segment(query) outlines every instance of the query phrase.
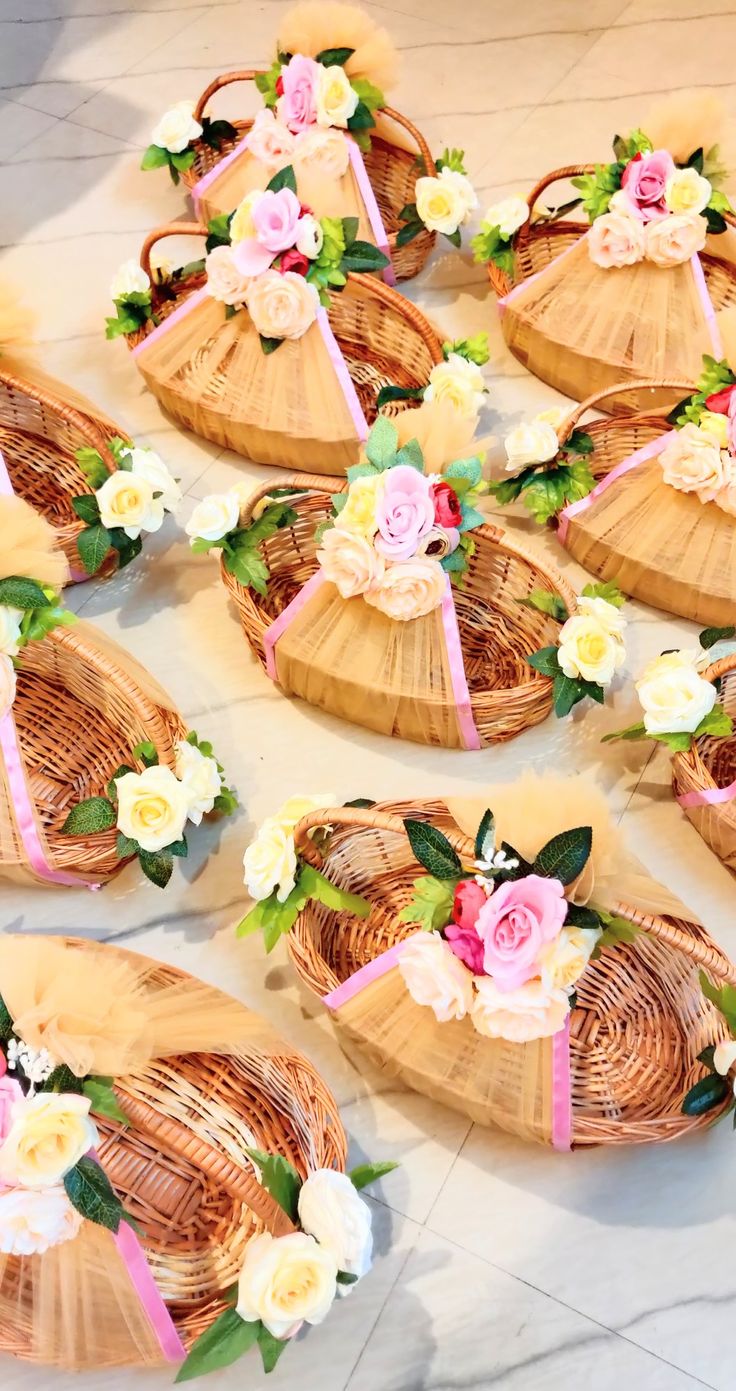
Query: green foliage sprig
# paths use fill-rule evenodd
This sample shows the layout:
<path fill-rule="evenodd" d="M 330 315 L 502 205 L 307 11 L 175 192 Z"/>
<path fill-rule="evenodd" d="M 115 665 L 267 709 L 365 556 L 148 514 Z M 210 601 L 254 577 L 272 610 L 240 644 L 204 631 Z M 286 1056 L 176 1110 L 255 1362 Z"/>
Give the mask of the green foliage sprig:
<path fill-rule="evenodd" d="M 245 587 L 250 588 L 262 595 L 266 595 L 270 572 L 262 550 L 262 543 L 285 527 L 293 525 L 297 519 L 297 513 L 288 501 L 276 500 L 264 510 L 260 517 L 214 541 L 197 538 L 191 542 L 191 549 L 196 555 L 215 549 L 222 550 L 225 569 Z M 294 490 L 287 490 L 287 498 L 294 498 Z M 278 497 L 278 489 L 273 496 Z"/>
<path fill-rule="evenodd" d="M 575 429 L 561 447 L 556 457 L 550 464 L 531 464 L 513 477 L 492 482 L 488 488 L 502 507 L 520 499 L 537 523 L 544 524 L 557 515 L 564 507 L 588 495 L 596 484 L 589 459 L 594 451 L 594 441 L 588 433 Z"/>
<path fill-rule="evenodd" d="M 29 578 L 17 576 L 9 576 L 0 580 L 0 606 L 6 606 L 22 611 L 18 644 L 21 651 L 30 641 L 41 641 L 57 626 L 71 626 L 77 621 L 76 616 L 64 608 L 58 594 L 50 586 L 44 586 Z"/>
<path fill-rule="evenodd" d="M 736 376 L 725 360 L 717 360 L 712 356 L 703 354 L 703 370 L 699 379 L 696 392 L 680 401 L 670 412 L 667 418 L 668 423 L 676 427 L 681 427 L 688 423 L 699 425 L 702 414 L 707 408 L 706 399 L 736 382 Z"/>
<path fill-rule="evenodd" d="M 451 341 L 445 341 L 442 345 L 443 358 L 446 362 L 451 354 L 462 357 L 478 366 L 483 366 L 489 361 L 488 333 L 482 332 L 470 338 Z M 379 411 L 384 406 L 395 401 L 420 400 L 424 399 L 428 384 L 422 387 L 407 388 L 392 384 L 382 387 L 376 399 L 376 407 Z"/>
<path fill-rule="evenodd" d="M 558 647 L 551 645 L 540 649 L 527 658 L 528 664 L 542 674 L 552 678 L 553 684 L 553 706 L 556 717 L 561 718 L 569 714 L 576 704 L 588 697 L 601 705 L 605 698 L 605 688 L 599 684 L 582 678 L 567 676 L 560 665 Z M 555 620 L 564 624 L 570 616 L 563 600 L 545 590 L 533 590 L 530 595 L 517 602 L 547 614 Z M 625 600 L 623 595 L 612 582 L 596 582 L 587 584 L 581 591 L 582 596 L 601 599 L 617 608 L 623 607 Z"/>
<path fill-rule="evenodd" d="M 89 445 L 76 450 L 75 458 L 94 492 L 76 496 L 71 499 L 72 506 L 77 516 L 86 524 L 77 539 L 77 548 L 84 571 L 91 576 L 98 573 L 112 549 L 116 550 L 118 567 L 122 569 L 140 554 L 143 545 L 140 537 L 133 539 L 127 536 L 123 527 L 107 528 L 101 523 L 99 504 L 94 494 L 110 476 L 100 453 Z M 119 470 L 131 471 L 130 444 L 117 435 L 107 442 Z"/>

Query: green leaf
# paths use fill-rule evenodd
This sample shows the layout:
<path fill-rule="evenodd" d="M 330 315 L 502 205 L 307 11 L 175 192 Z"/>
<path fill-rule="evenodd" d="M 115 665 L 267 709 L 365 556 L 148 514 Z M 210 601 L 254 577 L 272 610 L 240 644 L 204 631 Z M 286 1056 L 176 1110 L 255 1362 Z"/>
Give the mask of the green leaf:
<path fill-rule="evenodd" d="M 288 1345 L 289 1339 L 278 1339 L 261 1323 L 257 1336 L 257 1340 L 262 1359 L 264 1371 L 269 1374 L 275 1367 L 279 1359 Z"/>
<path fill-rule="evenodd" d="M 224 213 L 216 216 L 208 221 L 208 235 L 205 245 L 208 253 L 217 247 L 223 245 L 230 245 L 230 223 L 233 215 Z"/>
<path fill-rule="evenodd" d="M 698 725 L 695 731 L 695 737 L 699 738 L 703 735 L 709 735 L 715 737 L 725 737 L 731 734 L 733 730 L 733 722 L 721 704 L 717 703 Z"/>
<path fill-rule="evenodd" d="M 341 269 L 346 272 L 370 273 L 383 269 L 390 264 L 389 258 L 371 243 L 356 239 L 345 252 L 340 263 Z"/>
<path fill-rule="evenodd" d="M 689 750 L 693 742 L 694 736 L 693 734 L 682 732 L 665 732 L 649 735 L 653 740 L 664 744 L 673 752 L 684 752 Z"/>
<path fill-rule="evenodd" d="M 705 1114 L 720 1105 L 730 1095 L 730 1088 L 725 1078 L 716 1073 L 709 1073 L 690 1088 L 682 1103 L 682 1110 L 685 1115 L 698 1116 Z"/>
<path fill-rule="evenodd" d="M 601 742 L 612 742 L 620 740 L 634 741 L 650 737 L 647 733 L 643 722 L 637 722 L 637 723 L 618 731 L 613 732 L 602 737 Z"/>
<path fill-rule="evenodd" d="M 590 856 L 592 845 L 592 829 L 588 825 L 564 831 L 551 839 L 540 851 L 536 857 L 533 868 L 535 873 L 542 876 L 557 879 L 564 885 L 569 885 L 581 874 Z"/>
<path fill-rule="evenodd" d="M 0 997 L 0 1041 L 5 1042 L 10 1037 L 13 1032 L 13 1020 L 2 997 Z"/>
<path fill-rule="evenodd" d="M 560 623 L 564 623 L 570 615 L 563 600 L 559 595 L 547 590 L 539 588 L 532 590 L 528 596 L 515 602 L 521 605 L 533 609 L 550 616 Z"/>
<path fill-rule="evenodd" d="M 140 846 L 136 841 L 129 838 L 118 832 L 116 840 L 116 853 L 119 859 L 128 859 L 140 855 Z"/>
<path fill-rule="evenodd" d="M 709 205 L 703 211 L 703 215 L 706 221 L 708 234 L 713 235 L 719 235 L 725 232 L 728 228 L 728 224 L 724 216 Z"/>
<path fill-rule="evenodd" d="M 625 597 L 614 583 L 601 581 L 586 584 L 581 592 L 584 597 L 597 597 L 617 608 L 621 608 L 625 603 Z"/>
<path fill-rule="evenodd" d="M 173 842 L 166 847 L 167 852 L 175 857 L 186 858 L 188 854 L 188 845 L 186 837 L 182 836 L 179 840 Z"/>
<path fill-rule="evenodd" d="M 270 355 L 281 347 L 285 341 L 283 338 L 269 337 L 259 334 L 260 345 L 264 355 Z"/>
<path fill-rule="evenodd" d="M 193 166 L 195 159 L 195 152 L 192 148 L 179 152 L 169 153 L 169 164 L 178 172 L 183 172 L 189 169 Z"/>
<path fill-rule="evenodd" d="M 395 463 L 398 465 L 407 465 L 423 472 L 424 462 L 423 453 L 418 441 L 414 437 L 405 443 L 398 451 L 395 457 Z"/>
<path fill-rule="evenodd" d="M 107 786 L 107 791 L 109 799 L 114 802 L 117 797 L 116 783 L 118 778 L 135 771 L 130 765 L 120 765 L 113 774 Z"/>
<path fill-rule="evenodd" d="M 131 752 L 132 756 L 135 760 L 143 762 L 145 767 L 156 766 L 159 761 L 157 748 L 153 742 L 145 740 L 136 744 Z"/>
<path fill-rule="evenodd" d="M 555 677 L 553 683 L 553 702 L 555 714 L 558 718 L 564 718 L 584 696 L 583 683 L 576 679 L 569 678 L 560 670 Z"/>
<path fill-rule="evenodd" d="M 592 437 L 586 432 L 576 429 L 572 433 L 566 440 L 562 447 L 564 451 L 579 455 L 585 455 L 594 453 L 594 442 Z"/>
<path fill-rule="evenodd" d="M 447 359 L 452 352 L 479 366 L 485 365 L 489 360 L 490 354 L 488 333 L 484 331 L 470 338 L 451 341 L 445 341 L 442 345 L 443 356 Z"/>
<path fill-rule="evenodd" d="M 450 886 L 447 881 L 428 876 L 423 876 L 414 881 L 412 898 L 399 914 L 399 920 L 403 922 L 415 923 L 425 930 L 436 931 L 447 925 L 452 916 L 454 893 L 454 886 Z"/>
<path fill-rule="evenodd" d="M 267 191 L 277 192 L 284 188 L 288 188 L 292 192 L 296 194 L 297 189 L 295 173 L 292 165 L 288 165 L 276 172 L 267 185 Z"/>
<path fill-rule="evenodd" d="M 270 1154 L 259 1149 L 246 1147 L 245 1152 L 258 1166 L 261 1172 L 261 1183 L 295 1224 L 298 1219 L 298 1196 L 303 1183 L 297 1170 L 281 1154 Z"/>
<path fill-rule="evenodd" d="M 231 553 L 225 553 L 225 567 L 244 587 L 253 589 L 258 593 L 265 596 L 267 592 L 267 582 L 271 575 L 267 565 L 255 547 L 242 547 Z"/>
<path fill-rule="evenodd" d="M 398 432 L 394 423 L 388 417 L 380 416 L 375 422 L 368 436 L 365 446 L 365 454 L 370 463 L 379 471 L 383 471 L 393 465 L 397 451 L 398 439 Z"/>
<path fill-rule="evenodd" d="M 75 451 L 75 459 L 91 487 L 96 490 L 105 482 L 108 476 L 108 472 L 98 451 L 90 446 L 84 446 Z"/>
<path fill-rule="evenodd" d="M 146 171 L 168 165 L 169 161 L 169 152 L 161 146 L 151 143 L 144 153 L 140 166 L 141 170 Z"/>
<path fill-rule="evenodd" d="M 77 539 L 77 548 L 85 571 L 90 575 L 96 574 L 102 566 L 111 546 L 110 533 L 107 528 L 100 524 L 96 524 L 87 528 L 80 533 Z"/>
<path fill-rule="evenodd" d="M 367 1163 L 354 1167 L 347 1175 L 355 1188 L 359 1191 L 399 1167 L 399 1163 L 392 1161 L 381 1161 L 376 1163 Z"/>
<path fill-rule="evenodd" d="M 79 803 L 71 809 L 61 829 L 61 833 L 67 835 L 84 836 L 96 834 L 114 827 L 117 819 L 115 808 L 107 798 L 100 796 L 95 796 Z"/>
<path fill-rule="evenodd" d="M 708 1067 L 710 1071 L 715 1071 L 714 1055 L 715 1051 L 715 1045 L 708 1045 L 697 1055 L 697 1059 L 706 1066 Z"/>
<path fill-rule="evenodd" d="M 129 1124 L 127 1118 L 118 1101 L 111 1083 L 109 1079 L 91 1076 L 84 1081 L 82 1089 L 84 1096 L 90 1100 L 92 1113 L 114 1120 L 125 1125 Z"/>
<path fill-rule="evenodd" d="M 181 1383 L 229 1366 L 238 1360 L 256 1343 L 262 1326 L 259 1320 L 247 1322 L 240 1317 L 234 1308 L 228 1308 L 200 1336 L 192 1346 L 175 1379 L 175 1383 Z"/>
<path fill-rule="evenodd" d="M 373 112 L 385 106 L 385 97 L 383 92 L 365 77 L 350 78 L 352 88 L 357 94 L 360 100 Z"/>
<path fill-rule="evenodd" d="M 155 852 L 149 852 L 142 849 L 139 852 L 139 863 L 144 874 L 156 887 L 165 888 L 171 877 L 173 870 L 174 857 L 170 849 L 165 849 Z"/>
<path fill-rule="evenodd" d="M 432 876 L 442 880 L 455 879 L 462 873 L 462 866 L 459 857 L 444 834 L 427 822 L 405 819 L 403 823 L 413 852 L 416 858 L 429 872 Z"/>
<path fill-rule="evenodd" d="M 736 626 L 731 625 L 724 627 L 715 627 L 707 628 L 700 633 L 699 638 L 699 642 L 702 649 L 708 650 L 719 641 L 733 639 L 736 635 Z"/>
<path fill-rule="evenodd" d="M 642 930 L 638 925 L 622 917 L 613 916 L 602 910 L 598 910 L 598 915 L 603 925 L 603 930 L 592 955 L 595 960 L 599 957 L 603 949 L 619 944 L 629 944 L 633 942 Z"/>
<path fill-rule="evenodd" d="M 121 528 L 113 528 L 109 530 L 111 547 L 118 553 L 118 568 L 122 569 L 139 555 L 142 550 L 142 538 L 129 538 Z"/>
<path fill-rule="evenodd" d="M 362 919 L 366 918 L 370 914 L 371 906 L 367 900 L 331 884 L 321 873 L 306 863 L 301 868 L 298 881 L 300 890 L 310 898 L 315 899 L 332 910 L 349 912 Z"/>
<path fill-rule="evenodd" d="M 423 400 L 425 388 L 405 388 L 392 385 L 381 387 L 376 400 L 376 409 L 379 410 L 385 405 L 395 401 L 416 400 Z"/>
<path fill-rule="evenodd" d="M 92 494 L 84 494 L 71 499 L 73 509 L 76 515 L 82 520 L 89 524 L 93 524 L 99 521 L 99 505 L 96 497 Z"/>
<path fill-rule="evenodd" d="M 444 469 L 442 475 L 444 479 L 454 480 L 459 479 L 467 480 L 472 488 L 478 487 L 482 480 L 482 463 L 476 456 L 464 459 L 459 459 L 452 462 Z"/>
<path fill-rule="evenodd" d="M 42 587 L 33 580 L 20 577 L 12 576 L 0 580 L 0 605 L 5 605 L 25 611 L 39 609 L 50 606 L 53 602 L 44 591 Z"/>
<path fill-rule="evenodd" d="M 575 926 L 583 930 L 600 930 L 602 926 L 601 918 L 597 912 L 590 907 L 569 903 L 565 922 L 565 926 Z"/>
<path fill-rule="evenodd" d="M 397 248 L 408 244 L 412 241 L 425 230 L 424 223 L 417 219 L 401 225 L 396 235 L 396 244 Z"/>
<path fill-rule="evenodd" d="M 699 977 L 701 989 L 706 998 L 715 1005 L 725 1019 L 732 1035 L 736 1036 L 736 987 L 727 984 L 720 987 L 713 985 L 707 975 L 701 971 Z"/>
<path fill-rule="evenodd" d="M 481 819 L 475 839 L 474 851 L 477 860 L 486 860 L 493 849 L 495 844 L 495 819 L 490 809 L 486 809 Z"/>
<path fill-rule="evenodd" d="M 237 128 L 227 120 L 222 118 L 213 121 L 206 117 L 202 121 L 203 129 L 202 138 L 207 145 L 218 150 L 227 143 L 236 141 L 238 134 Z"/>
<path fill-rule="evenodd" d="M 324 48 L 316 56 L 316 61 L 327 67 L 334 66 L 344 66 L 356 49 L 349 47 Z"/>
<path fill-rule="evenodd" d="M 367 130 L 375 126 L 375 119 L 373 113 L 364 101 L 359 101 L 352 115 L 348 118 L 347 127 L 351 132 L 359 132 Z"/>
<path fill-rule="evenodd" d="M 95 1160 L 85 1157 L 80 1160 L 64 1177 L 63 1181 L 65 1190 L 72 1204 L 86 1219 L 117 1233 L 123 1214 L 123 1207 L 103 1170 Z"/>

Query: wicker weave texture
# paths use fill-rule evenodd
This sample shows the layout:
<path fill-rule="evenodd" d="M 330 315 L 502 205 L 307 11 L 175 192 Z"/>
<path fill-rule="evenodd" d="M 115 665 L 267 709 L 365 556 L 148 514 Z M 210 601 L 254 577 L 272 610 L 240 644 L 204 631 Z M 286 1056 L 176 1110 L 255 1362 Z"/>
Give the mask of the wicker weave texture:
<path fill-rule="evenodd" d="M 700 737 L 689 752 L 675 753 L 672 762 L 673 791 L 677 797 L 696 792 L 711 794 L 734 787 L 730 799 L 708 805 L 685 808 L 686 815 L 709 846 L 729 869 L 736 871 L 736 733 L 724 738 Z M 720 700 L 729 715 L 736 721 L 736 653 L 714 662 L 704 674 L 708 680 L 720 682 Z"/>

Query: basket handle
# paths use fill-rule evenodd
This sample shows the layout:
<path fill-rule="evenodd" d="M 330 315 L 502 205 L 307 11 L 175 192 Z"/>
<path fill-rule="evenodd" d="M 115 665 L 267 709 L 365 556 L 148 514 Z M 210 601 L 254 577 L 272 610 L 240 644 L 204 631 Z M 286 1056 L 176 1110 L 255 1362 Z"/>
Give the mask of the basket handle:
<path fill-rule="evenodd" d="M 576 405 L 558 428 L 558 438 L 561 445 L 568 438 L 584 415 L 605 399 L 618 395 L 624 391 L 642 391 L 654 389 L 675 389 L 692 394 L 695 389 L 692 383 L 672 380 L 648 378 L 625 383 L 618 383 L 595 392 Z"/>
<path fill-rule="evenodd" d="M 140 256 L 140 265 L 144 272 L 151 278 L 150 252 L 156 244 L 167 237 L 176 235 L 187 236 L 208 236 L 208 229 L 204 224 L 196 222 L 178 223 L 174 222 L 161 225 L 148 234 L 143 243 Z"/>
<path fill-rule="evenodd" d="M 266 74 L 266 70 L 255 69 L 253 70 L 239 70 L 223 74 L 217 77 L 209 84 L 196 103 L 193 114 L 194 120 L 201 123 L 201 119 L 210 100 L 218 91 L 234 83 L 254 81 L 257 76 Z"/>
<path fill-rule="evenodd" d="M 679 951 L 708 973 L 723 981 L 736 985 L 736 965 L 726 962 L 714 947 L 705 944 L 676 925 L 656 915 L 650 915 L 624 902 L 615 902 L 613 910 L 667 945 Z M 297 822 L 294 832 L 295 847 L 298 855 L 317 868 L 321 868 L 324 858 L 321 852 L 309 837 L 309 831 L 326 826 L 350 826 L 385 830 L 405 837 L 406 833 L 402 818 L 374 808 L 342 808 L 312 811 Z M 461 832 L 443 831 L 449 842 L 462 858 L 472 861 L 475 855 L 473 841 Z"/>
<path fill-rule="evenodd" d="M 387 106 L 378 109 L 381 115 L 390 119 L 396 124 L 400 126 L 410 134 L 416 143 L 428 176 L 435 177 L 437 172 L 435 162 L 425 138 L 409 119 L 396 109 Z"/>
<path fill-rule="evenodd" d="M 704 678 L 712 682 L 721 677 L 736 669 L 736 652 L 724 656 L 709 666 L 703 674 Z"/>
<path fill-rule="evenodd" d="M 389 286 L 381 279 L 372 274 L 348 272 L 348 281 L 363 285 L 373 297 L 400 313 L 404 319 L 408 320 L 423 341 L 432 359 L 433 365 L 437 365 L 444 361 L 440 339 L 423 313 L 412 301 Z"/>
<path fill-rule="evenodd" d="M 252 1171 L 240 1168 L 235 1162 L 191 1131 L 178 1119 L 165 1115 L 140 1099 L 129 1095 L 122 1086 L 116 1084 L 115 1091 L 127 1117 L 135 1127 L 213 1177 L 219 1187 L 252 1210 L 274 1236 L 292 1233 L 296 1229 L 286 1213 L 269 1193 L 258 1181 Z"/>
<path fill-rule="evenodd" d="M 543 177 L 533 188 L 527 198 L 529 210 L 528 216 L 516 234 L 516 240 L 526 239 L 529 235 L 531 219 L 534 207 L 539 197 L 549 186 L 555 182 L 595 173 L 596 165 L 591 164 L 572 166 L 566 166 L 550 172 Z"/>
<path fill-rule="evenodd" d="M 328 475 L 293 473 L 287 475 L 284 479 L 263 481 L 256 485 L 241 506 L 240 525 L 245 527 L 251 522 L 254 509 L 258 502 L 270 495 L 276 487 L 280 493 L 285 489 L 296 493 L 304 491 L 330 493 L 347 491 L 348 483 L 346 478 L 331 479 Z"/>
<path fill-rule="evenodd" d="M 41 387 L 2 368 L 0 363 L 0 385 L 26 396 L 51 411 L 77 432 L 93 448 L 99 453 L 109 473 L 114 473 L 118 467 L 109 446 L 105 433 L 88 417 Z"/>

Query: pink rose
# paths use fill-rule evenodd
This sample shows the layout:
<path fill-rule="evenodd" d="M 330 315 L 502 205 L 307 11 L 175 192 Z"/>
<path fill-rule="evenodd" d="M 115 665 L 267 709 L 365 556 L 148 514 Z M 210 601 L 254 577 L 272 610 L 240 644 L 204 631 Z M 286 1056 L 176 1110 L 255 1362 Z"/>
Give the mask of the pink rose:
<path fill-rule="evenodd" d="M 398 465 L 384 473 L 385 485 L 377 505 L 376 517 L 378 528 L 375 546 L 385 556 L 393 560 L 407 559 L 415 555 L 420 541 L 434 526 L 435 508 L 428 479 L 416 469 L 409 465 Z"/>
<path fill-rule="evenodd" d="M 294 246 L 296 239 L 298 222 L 301 215 L 301 205 L 296 195 L 289 188 L 285 187 L 276 192 L 268 191 L 252 208 L 252 215 L 256 238 L 261 245 L 275 255 Z"/>
<path fill-rule="evenodd" d="M 736 453 L 736 389 L 731 395 L 728 408 L 728 423 L 729 451 L 733 457 Z"/>
<path fill-rule="evenodd" d="M 470 970 L 475 975 L 483 975 L 484 944 L 474 926 L 462 926 L 455 924 L 450 924 L 445 930 L 445 937 L 452 951 Z"/>
<path fill-rule="evenodd" d="M 638 154 L 632 159 L 623 172 L 621 183 L 636 216 L 646 222 L 669 215 L 664 196 L 667 180 L 675 171 L 675 164 L 668 151 L 661 149 L 646 155 Z"/>
<path fill-rule="evenodd" d="M 542 947 L 557 937 L 565 921 L 567 905 L 562 884 L 557 880 L 533 875 L 503 884 L 497 888 L 480 910 L 476 927 L 485 945 L 483 963 L 485 973 L 493 977 L 498 989 L 503 992 L 512 991 L 540 973 L 538 959 Z"/>
<path fill-rule="evenodd" d="M 264 107 L 257 115 L 245 143 L 250 152 L 268 169 L 281 169 L 291 163 L 294 157 L 296 142 L 294 135 L 275 116 L 272 110 Z"/>
<path fill-rule="evenodd" d="M 282 70 L 281 78 L 283 91 L 277 103 L 278 118 L 295 134 L 316 123 L 316 96 L 320 65 L 312 58 L 296 54 Z"/>
<path fill-rule="evenodd" d="M 0 1144 L 6 1139 L 10 1130 L 11 1122 L 11 1112 L 15 1103 L 22 1099 L 23 1094 L 20 1085 L 16 1079 L 10 1077 L 6 1074 L 0 1080 Z"/>
<path fill-rule="evenodd" d="M 643 224 L 635 217 L 616 212 L 610 212 L 595 219 L 587 236 L 590 259 L 597 265 L 605 269 L 621 267 L 634 264 L 642 260 L 645 252 L 645 236 Z"/>
<path fill-rule="evenodd" d="M 455 892 L 453 906 L 453 922 L 463 928 L 471 927 L 475 928 L 476 921 L 481 908 L 485 905 L 488 895 L 482 887 L 473 879 L 463 879 L 458 884 Z"/>

